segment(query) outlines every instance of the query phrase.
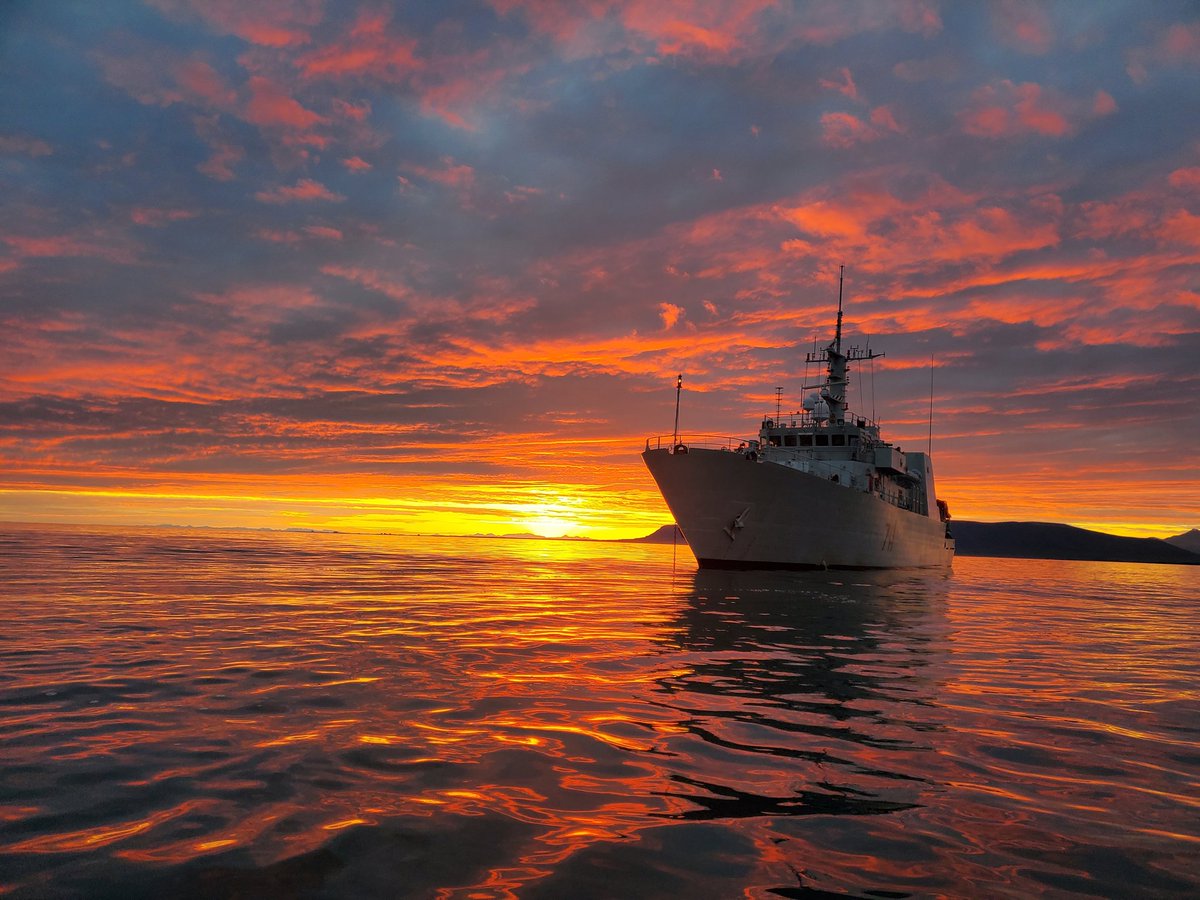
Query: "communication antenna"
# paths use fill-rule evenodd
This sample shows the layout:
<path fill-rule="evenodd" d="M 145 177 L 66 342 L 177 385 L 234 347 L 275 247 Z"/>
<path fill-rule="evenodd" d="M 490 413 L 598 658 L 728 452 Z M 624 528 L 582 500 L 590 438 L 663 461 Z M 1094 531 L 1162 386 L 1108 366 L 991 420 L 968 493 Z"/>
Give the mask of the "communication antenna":
<path fill-rule="evenodd" d="M 871 403 L 871 421 L 876 423 L 875 387 L 874 370 L 874 357 L 870 353 L 870 347 L 869 345 L 870 337 L 868 333 L 866 343 L 867 353 L 870 364 L 870 381 Z"/>
<path fill-rule="evenodd" d="M 843 292 L 844 270 L 845 267 L 843 263 L 839 269 L 839 287 L 837 316 L 834 347 L 835 352 L 841 354 L 842 323 L 843 321 Z"/>
<path fill-rule="evenodd" d="M 679 419 L 680 397 L 682 385 L 682 375 L 680 372 L 677 377 L 677 391 L 673 440 L 672 447 L 679 445 Z"/>
<path fill-rule="evenodd" d="M 776 393 L 776 422 L 780 421 L 781 411 L 781 397 L 783 389 L 782 387 L 778 387 L 775 389 Z"/>
<path fill-rule="evenodd" d="M 930 370 L 930 392 L 928 434 L 928 439 L 927 452 L 929 457 L 932 458 L 932 442 L 933 420 L 934 394 L 934 355 L 931 351 Z"/>

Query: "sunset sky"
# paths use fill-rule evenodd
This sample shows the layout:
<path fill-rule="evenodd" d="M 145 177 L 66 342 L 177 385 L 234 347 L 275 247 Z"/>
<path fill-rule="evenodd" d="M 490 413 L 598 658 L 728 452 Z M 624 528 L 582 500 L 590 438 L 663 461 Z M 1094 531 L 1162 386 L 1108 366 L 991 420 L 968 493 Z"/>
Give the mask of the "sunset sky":
<path fill-rule="evenodd" d="M 671 520 L 639 456 L 646 437 L 672 431 L 676 373 L 683 373 L 682 432 L 753 436 L 781 386 L 784 410 L 801 406 L 805 352 L 832 331 L 839 264 L 846 264 L 846 336 L 887 355 L 852 375 L 851 407 L 874 417 L 901 448 L 925 449 L 932 359 L 937 489 L 958 519 L 1059 521 L 1124 534 L 1167 536 L 1200 525 L 1200 11 L 1195 2 L 691 2 L 687 0 L 389 3 L 321 0 L 6 1 L 0 11 L 0 520 L 637 536 Z"/>

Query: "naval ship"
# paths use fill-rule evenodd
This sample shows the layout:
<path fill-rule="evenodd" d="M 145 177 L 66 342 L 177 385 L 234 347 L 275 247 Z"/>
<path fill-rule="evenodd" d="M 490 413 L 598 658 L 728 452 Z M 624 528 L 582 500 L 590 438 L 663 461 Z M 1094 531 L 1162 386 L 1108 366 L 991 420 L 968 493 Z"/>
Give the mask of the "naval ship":
<path fill-rule="evenodd" d="M 903 450 L 883 440 L 877 422 L 848 412 L 846 398 L 849 364 L 884 355 L 855 346 L 842 350 L 842 280 L 840 276 L 835 336 L 826 348 L 808 353 L 806 363 L 825 364 L 824 382 L 803 387 L 810 391 L 798 413 L 764 418 L 757 439 L 681 437 L 678 433 L 678 398 L 683 376 L 677 382 L 676 433 L 647 439 L 642 457 L 701 568 L 761 569 L 950 567 L 955 547 L 947 504 L 936 498 L 930 454 Z"/>

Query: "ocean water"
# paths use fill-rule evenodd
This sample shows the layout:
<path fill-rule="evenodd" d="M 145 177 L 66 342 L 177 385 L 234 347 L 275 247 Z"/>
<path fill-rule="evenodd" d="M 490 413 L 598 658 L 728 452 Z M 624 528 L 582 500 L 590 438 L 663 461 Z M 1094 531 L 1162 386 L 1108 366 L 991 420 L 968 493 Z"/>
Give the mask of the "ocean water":
<path fill-rule="evenodd" d="M 1196 896 L 1200 891 L 1200 569 L 1185 567 L 959 558 L 952 573 L 700 573 L 684 547 L 542 541 L 8 526 L 0 530 L 0 895 L 7 897 L 316 897 L 549 898 L 614 897 Z"/>

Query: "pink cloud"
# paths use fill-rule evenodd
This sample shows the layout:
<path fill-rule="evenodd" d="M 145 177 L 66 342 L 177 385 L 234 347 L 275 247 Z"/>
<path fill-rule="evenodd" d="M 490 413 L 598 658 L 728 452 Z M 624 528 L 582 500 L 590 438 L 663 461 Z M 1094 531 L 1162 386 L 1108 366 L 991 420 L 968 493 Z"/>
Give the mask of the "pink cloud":
<path fill-rule="evenodd" d="M 820 79 L 819 84 L 823 88 L 835 90 L 852 99 L 858 99 L 857 87 L 848 67 L 842 67 L 840 71 L 840 81 L 836 81 L 832 79 Z"/>
<path fill-rule="evenodd" d="M 960 115 L 965 132 L 982 137 L 998 138 L 1032 133 L 1060 138 L 1073 130 L 1062 109 L 1066 104 L 1060 97 L 1048 94 L 1036 82 L 1018 84 L 1005 80 L 978 89 L 972 96 L 972 105 Z"/>
<path fill-rule="evenodd" d="M 1176 23 L 1161 31 L 1152 43 L 1132 49 L 1127 55 L 1126 71 L 1132 80 L 1139 85 L 1145 83 L 1150 78 L 1150 70 L 1167 66 L 1200 66 L 1200 21 L 1188 23 Z"/>
<path fill-rule="evenodd" d="M 197 56 L 180 60 L 176 52 L 165 46 L 125 36 L 117 38 L 92 55 L 107 81 L 145 105 L 166 107 L 179 103 L 189 104 L 208 111 L 231 112 L 236 104 L 236 93 L 207 61 Z"/>
<path fill-rule="evenodd" d="M 357 156 L 341 160 L 343 166 L 351 172 L 362 172 L 371 170 L 374 166 Z"/>
<path fill-rule="evenodd" d="M 623 48 L 635 53 L 693 57 L 724 63 L 776 52 L 793 43 L 828 45 L 857 34 L 897 29 L 910 33 L 935 34 L 943 25 L 935 4 L 926 0 L 909 0 L 888 4 L 869 3 L 859 4 L 821 2 L 801 5 L 783 28 L 766 18 L 779 7 L 777 0 L 717 0 L 701 3 L 690 0 L 568 0 L 550 4 L 537 0 L 490 0 L 491 5 L 503 16 L 521 15 L 533 30 L 552 36 L 569 58 L 601 56 Z M 615 34 L 611 25 L 619 22 L 625 34 Z"/>
<path fill-rule="evenodd" d="M 360 122 L 365 121 L 369 116 L 371 112 L 371 104 L 367 100 L 360 103 L 351 103 L 336 97 L 333 101 L 333 107 L 336 113 L 343 118 Z"/>
<path fill-rule="evenodd" d="M 1157 236 L 1164 242 L 1171 244 L 1182 244 L 1200 249 L 1200 216 L 1183 209 L 1180 209 L 1165 217 Z"/>
<path fill-rule="evenodd" d="M 305 130 L 319 124 L 326 124 L 329 120 L 307 109 L 289 95 L 277 84 L 261 76 L 252 76 L 247 84 L 252 95 L 246 106 L 244 116 L 247 121 L 258 126 L 281 127 L 299 130 Z"/>
<path fill-rule="evenodd" d="M 821 115 L 822 137 L 823 142 L 833 147 L 846 148 L 858 143 L 873 141 L 880 136 L 878 131 L 852 114 L 840 112 L 828 112 Z"/>
<path fill-rule="evenodd" d="M 256 0 L 252 4 L 238 0 L 146 0 L 162 12 L 178 19 L 197 16 L 213 29 L 219 32 L 234 35 L 250 43 L 266 47 L 283 48 L 305 44 L 310 41 L 310 30 L 321 21 L 323 6 L 322 0 Z"/>
<path fill-rule="evenodd" d="M 341 278 L 374 290 L 396 300 L 408 300 L 411 296 L 411 292 L 407 286 L 397 281 L 392 277 L 380 271 L 355 266 L 337 265 L 326 265 L 321 268 L 322 273 Z"/>
<path fill-rule="evenodd" d="M 225 135 L 219 123 L 219 117 L 215 115 L 210 117 L 200 116 L 193 117 L 193 126 L 198 136 L 209 146 L 211 154 L 208 160 L 198 165 L 197 170 L 209 177 L 219 181 L 230 181 L 236 176 L 232 168 L 244 157 L 244 150 Z"/>
<path fill-rule="evenodd" d="M 40 139 L 17 135 L 0 135 L 0 154 L 13 155 L 23 155 L 35 158 L 50 155 L 54 152 L 50 144 Z"/>
<path fill-rule="evenodd" d="M 1054 43 L 1054 31 L 1045 6 L 1033 0 L 998 0 L 991 5 L 993 27 L 1002 43 L 1020 51 L 1037 55 L 1045 55 Z"/>
<path fill-rule="evenodd" d="M 70 234 L 44 235 L 12 234 L 0 235 L 0 241 L 9 245 L 21 258 L 88 257 L 101 258 L 115 263 L 130 264 L 137 262 L 134 246 L 121 235 L 95 231 L 91 232 L 80 231 Z"/>
<path fill-rule="evenodd" d="M 1132 235 L 1147 235 L 1156 219 L 1155 214 L 1142 197 L 1129 196 L 1112 202 L 1090 201 L 1082 203 L 1079 208 L 1080 220 L 1074 231 L 1078 236 L 1091 239 L 1104 239 Z"/>
<path fill-rule="evenodd" d="M 873 109 L 870 114 L 871 123 L 879 128 L 898 133 L 902 133 L 905 130 L 895 120 L 893 112 L 889 106 L 880 106 Z"/>
<path fill-rule="evenodd" d="M 275 243 L 294 244 L 313 238 L 329 240 L 342 240 L 344 236 L 341 230 L 326 226 L 306 226 L 300 231 L 288 230 L 284 231 L 269 229 L 259 229 L 255 234 L 259 239 Z"/>
<path fill-rule="evenodd" d="M 1168 177 L 1168 182 L 1172 187 L 1180 189 L 1200 189 L 1200 167 L 1191 167 L 1174 170 Z"/>
<path fill-rule="evenodd" d="M 209 63 L 200 59 L 190 59 L 176 66 L 174 70 L 175 79 L 185 97 L 198 105 L 220 109 L 227 109 L 232 107 L 236 101 L 236 94 Z"/>
<path fill-rule="evenodd" d="M 254 234 L 258 239 L 274 243 L 287 244 L 294 244 L 303 240 L 303 236 L 299 233 L 295 231 L 287 231 L 263 228 L 257 230 Z"/>
<path fill-rule="evenodd" d="M 531 198 L 544 194 L 543 189 L 522 185 L 517 185 L 511 190 L 505 192 L 505 197 L 508 202 L 513 203 L 520 203 L 528 201 Z"/>
<path fill-rule="evenodd" d="M 124 46 L 104 49 L 95 53 L 94 57 L 107 82 L 123 90 L 144 105 L 168 106 L 183 100 L 183 95 L 176 85 L 168 83 L 167 73 L 172 70 L 174 62 L 163 48 L 156 47 L 140 42 L 125 41 Z"/>
<path fill-rule="evenodd" d="M 473 187 L 475 182 L 475 172 L 472 167 L 462 164 L 458 164 L 450 157 L 442 157 L 440 167 L 430 167 L 411 165 L 406 167 L 408 171 L 425 179 L 459 191 L 466 191 Z"/>
<path fill-rule="evenodd" d="M 299 180 L 294 186 L 282 186 L 274 189 L 257 192 L 254 196 L 261 202 L 275 204 L 280 204 L 298 201 L 323 200 L 330 201 L 343 201 L 345 197 L 330 191 L 325 186 L 314 180 L 305 178 Z"/>
<path fill-rule="evenodd" d="M 315 237 L 328 240 L 342 240 L 344 236 L 342 231 L 336 228 L 325 226 L 310 225 L 303 228 L 304 232 L 309 235 Z"/>
<path fill-rule="evenodd" d="M 306 78 L 326 77 L 367 76 L 389 83 L 403 82 L 413 73 L 421 69 L 424 64 L 416 55 L 417 41 L 406 35 L 389 33 L 387 16 L 379 12 L 364 11 L 343 36 L 300 57 L 296 64 Z"/>
<path fill-rule="evenodd" d="M 1097 90 L 1093 98 L 1092 111 L 1095 116 L 1100 117 L 1109 115 L 1117 111 L 1117 106 L 1116 102 L 1111 95 L 1102 90 Z"/>
<path fill-rule="evenodd" d="M 132 210 L 130 216 L 132 221 L 136 224 L 148 227 L 163 227 L 172 222 L 196 218 L 200 214 L 192 210 L 176 209 L 168 209 L 139 207 Z"/>
<path fill-rule="evenodd" d="M 1200 21 L 1186 24 L 1181 23 L 1172 25 L 1168 28 L 1161 45 L 1164 52 L 1173 60 L 1190 63 L 1194 65 L 1200 64 Z"/>
<path fill-rule="evenodd" d="M 415 86 L 419 94 L 422 112 L 427 115 L 436 116 L 455 127 L 474 132 L 476 127 L 471 120 L 473 110 L 481 106 L 488 106 L 491 98 L 496 97 L 507 80 L 527 70 L 528 64 L 507 64 L 504 60 L 495 58 L 497 51 L 493 48 L 464 55 L 447 57 L 416 79 Z"/>

